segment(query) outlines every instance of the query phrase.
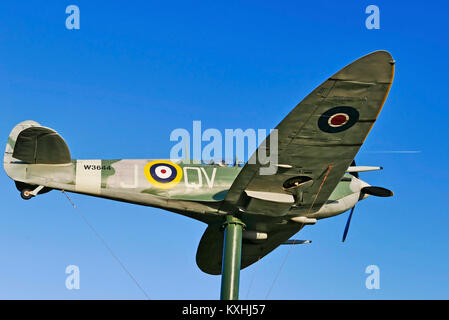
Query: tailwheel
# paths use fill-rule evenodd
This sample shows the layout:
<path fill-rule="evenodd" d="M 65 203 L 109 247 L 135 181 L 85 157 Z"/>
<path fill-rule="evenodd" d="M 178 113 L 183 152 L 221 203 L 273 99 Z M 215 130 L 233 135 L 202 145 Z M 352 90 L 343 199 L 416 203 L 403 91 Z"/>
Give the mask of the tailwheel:
<path fill-rule="evenodd" d="M 31 199 L 34 195 L 30 192 L 32 191 L 28 189 L 24 189 L 22 190 L 21 190 L 20 194 L 22 198 L 22 199 L 27 200 Z"/>

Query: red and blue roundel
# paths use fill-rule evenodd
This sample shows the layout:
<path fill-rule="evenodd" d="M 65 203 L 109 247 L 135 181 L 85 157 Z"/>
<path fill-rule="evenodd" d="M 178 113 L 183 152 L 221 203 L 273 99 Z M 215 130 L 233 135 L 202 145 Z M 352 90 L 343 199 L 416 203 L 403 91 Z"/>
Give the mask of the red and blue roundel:
<path fill-rule="evenodd" d="M 322 131 L 330 133 L 334 133 L 341 132 L 348 129 L 354 125 L 358 121 L 359 117 L 359 112 L 355 108 L 346 106 L 339 106 L 330 109 L 323 113 L 318 120 L 318 126 Z"/>
<path fill-rule="evenodd" d="M 171 188 L 177 184 L 181 180 L 182 176 L 182 169 L 176 164 L 170 161 L 161 160 L 157 160 L 149 163 L 145 166 L 144 171 L 146 177 L 149 182 L 154 185 L 160 188 L 166 189 Z"/>

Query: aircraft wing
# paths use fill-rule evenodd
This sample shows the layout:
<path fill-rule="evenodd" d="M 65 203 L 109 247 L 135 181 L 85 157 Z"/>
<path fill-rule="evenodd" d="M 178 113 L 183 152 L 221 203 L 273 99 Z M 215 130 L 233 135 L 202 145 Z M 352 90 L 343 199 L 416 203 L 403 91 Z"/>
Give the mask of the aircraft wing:
<path fill-rule="evenodd" d="M 202 237 L 197 251 L 196 260 L 198 266 L 203 272 L 214 275 L 221 274 L 222 268 L 222 262 L 224 233 L 223 233 L 220 225 L 209 225 Z M 291 224 L 279 226 L 272 229 L 267 239 L 262 242 L 258 243 L 244 240 L 242 243 L 241 270 L 256 262 L 276 248 L 291 237 L 301 229 L 303 225 L 295 223 L 291 223 Z"/>
<path fill-rule="evenodd" d="M 394 62 L 390 54 L 384 51 L 377 51 L 358 59 L 335 74 L 317 88 L 292 110 L 277 127 L 278 140 L 276 173 L 269 175 L 260 174 L 261 165 L 258 155 L 270 149 L 270 135 L 262 145 L 255 152 L 236 178 L 218 210 L 222 214 L 239 213 L 239 218 L 245 223 L 246 229 L 267 233 L 267 239 L 260 241 L 242 240 L 242 269 L 256 262 L 287 240 L 302 228 L 303 224 L 290 221 L 286 217 L 317 212 L 327 200 L 350 165 L 373 125 L 385 101 L 392 83 L 394 71 Z M 223 233 L 220 225 L 209 225 L 199 244 L 196 261 L 202 271 L 212 274 L 220 274 L 223 248 Z"/>
<path fill-rule="evenodd" d="M 277 173 L 269 175 L 262 175 L 259 169 L 263 167 L 259 161 L 258 154 L 270 149 L 270 135 L 266 140 L 266 147 L 260 146 L 242 169 L 227 194 L 219 210 L 223 213 L 242 211 L 251 214 L 274 216 L 296 215 L 317 212 L 327 200 L 356 155 L 374 123 L 385 101 L 392 83 L 394 72 L 394 60 L 387 51 L 376 51 L 358 59 L 332 76 L 312 92 L 289 113 L 276 128 L 278 135 L 278 158 Z M 300 184 L 302 188 L 294 188 L 295 184 Z"/>

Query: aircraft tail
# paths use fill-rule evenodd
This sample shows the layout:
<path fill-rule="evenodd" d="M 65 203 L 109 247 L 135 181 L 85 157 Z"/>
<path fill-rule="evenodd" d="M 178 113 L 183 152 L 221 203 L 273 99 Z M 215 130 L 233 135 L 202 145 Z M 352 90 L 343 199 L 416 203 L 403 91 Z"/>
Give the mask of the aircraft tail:
<path fill-rule="evenodd" d="M 26 181 L 27 165 L 34 164 L 46 164 L 50 165 L 71 163 L 71 157 L 69 149 L 65 141 L 57 132 L 52 129 L 45 127 L 34 121 L 25 121 L 18 124 L 14 127 L 9 135 L 4 155 L 4 167 L 5 171 L 9 177 L 16 181 Z"/>

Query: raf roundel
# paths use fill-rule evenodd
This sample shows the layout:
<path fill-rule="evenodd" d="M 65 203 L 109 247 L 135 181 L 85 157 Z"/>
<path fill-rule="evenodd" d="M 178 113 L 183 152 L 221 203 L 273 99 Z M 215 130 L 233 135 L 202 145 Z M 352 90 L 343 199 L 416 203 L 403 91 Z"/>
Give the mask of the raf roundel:
<path fill-rule="evenodd" d="M 168 189 L 173 187 L 181 180 L 182 176 L 182 169 L 176 164 L 170 161 L 161 160 L 157 160 L 149 163 L 145 165 L 144 172 L 147 179 L 150 183 L 159 188 Z"/>
<path fill-rule="evenodd" d="M 358 121 L 359 117 L 359 112 L 355 108 L 346 106 L 340 106 L 329 109 L 325 112 L 319 117 L 318 122 L 318 127 L 323 131 L 329 133 L 336 133 L 341 132 L 348 129 L 354 125 Z"/>

